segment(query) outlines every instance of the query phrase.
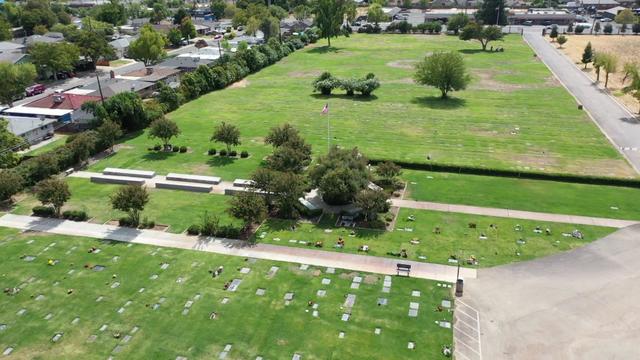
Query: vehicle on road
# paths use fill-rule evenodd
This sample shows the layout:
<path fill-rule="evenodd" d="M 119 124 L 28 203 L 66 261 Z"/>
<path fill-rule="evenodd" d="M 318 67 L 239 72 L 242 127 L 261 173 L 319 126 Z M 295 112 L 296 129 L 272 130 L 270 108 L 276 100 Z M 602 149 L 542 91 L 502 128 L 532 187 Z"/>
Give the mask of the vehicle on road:
<path fill-rule="evenodd" d="M 533 25 L 533 21 L 531 20 L 526 20 L 528 21 L 524 21 L 523 24 L 525 26 L 531 26 Z"/>
<path fill-rule="evenodd" d="M 44 93 L 46 89 L 45 85 L 41 84 L 35 84 L 31 86 L 30 86 L 25 89 L 25 93 L 27 97 L 28 97 Z"/>
<path fill-rule="evenodd" d="M 599 20 L 601 21 L 599 22 L 606 22 L 604 23 L 608 22 L 612 22 L 613 20 L 609 18 L 603 18 Z"/>

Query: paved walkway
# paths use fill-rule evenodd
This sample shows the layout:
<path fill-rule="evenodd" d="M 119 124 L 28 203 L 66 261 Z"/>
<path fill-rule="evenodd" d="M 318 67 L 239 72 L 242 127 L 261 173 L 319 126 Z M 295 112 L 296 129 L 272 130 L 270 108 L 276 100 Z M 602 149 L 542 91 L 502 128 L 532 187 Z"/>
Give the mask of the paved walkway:
<path fill-rule="evenodd" d="M 632 113 L 626 108 L 613 99 L 605 90 L 600 88 L 566 57 L 540 35 L 539 31 L 524 31 L 524 37 L 537 54 L 589 113 L 603 132 L 616 147 L 625 155 L 636 171 L 640 172 L 640 118 Z"/>
<path fill-rule="evenodd" d="M 392 204 L 399 207 L 447 212 L 481 215 L 519 219 L 574 224 L 603 226 L 617 228 L 622 228 L 640 223 L 640 222 L 631 220 L 624 220 L 604 218 L 579 216 L 525 211 L 496 208 L 481 207 L 464 205 L 448 204 L 410 200 L 392 199 Z"/>
<path fill-rule="evenodd" d="M 640 359 L 640 268 L 637 263 L 640 258 L 640 224 L 616 232 L 606 237 L 577 249 L 531 261 L 479 270 L 477 279 L 465 280 L 465 293 L 461 301 L 479 312 L 478 318 L 470 311 L 467 325 L 459 328 L 473 338 L 474 318 L 479 321 L 482 359 L 560 359 L 565 360 Z M 465 341 L 472 347 L 457 359 L 479 359 L 471 349 L 477 351 L 474 340 L 456 333 L 459 323 L 454 322 L 455 339 Z"/>
<path fill-rule="evenodd" d="M 442 281 L 455 282 L 457 267 L 451 266 L 362 255 L 351 254 L 264 244 L 249 245 L 243 241 L 217 238 L 202 238 L 180 234 L 174 234 L 151 230 L 140 230 L 115 226 L 86 223 L 8 214 L 0 217 L 0 226 L 28 230 L 74 236 L 78 236 L 158 246 L 204 251 L 228 255 L 307 264 L 315 266 L 328 267 L 392 275 L 396 275 L 396 266 L 398 262 L 412 265 L 411 277 Z M 461 278 L 475 278 L 477 273 L 475 269 L 460 268 Z"/>

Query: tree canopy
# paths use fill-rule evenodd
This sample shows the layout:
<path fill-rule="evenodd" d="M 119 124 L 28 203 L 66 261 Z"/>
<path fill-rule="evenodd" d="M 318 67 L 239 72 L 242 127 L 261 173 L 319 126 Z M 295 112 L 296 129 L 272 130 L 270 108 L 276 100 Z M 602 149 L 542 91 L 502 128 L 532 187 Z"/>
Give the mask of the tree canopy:
<path fill-rule="evenodd" d="M 0 168 L 3 169 L 12 167 L 17 164 L 19 157 L 14 153 L 27 145 L 24 139 L 13 134 L 8 128 L 8 122 L 0 117 Z"/>
<path fill-rule="evenodd" d="M 56 217 L 60 216 L 62 206 L 67 202 L 71 195 L 68 185 L 66 181 L 58 178 L 50 178 L 40 182 L 36 186 L 36 198 L 44 205 L 52 204 Z"/>
<path fill-rule="evenodd" d="M 127 213 L 132 224 L 132 225 L 137 226 L 140 220 L 140 212 L 143 211 L 149 200 L 149 195 L 145 187 L 134 185 L 129 185 L 118 188 L 110 197 L 110 199 L 113 209 L 122 211 Z"/>
<path fill-rule="evenodd" d="M 478 10 L 475 15 L 475 19 L 483 24 L 488 25 L 507 25 L 507 20 L 505 0 L 484 0 L 481 4 Z"/>
<path fill-rule="evenodd" d="M 338 37 L 341 33 L 341 28 L 344 20 L 346 9 L 347 0 L 314 0 L 312 4 L 313 13 L 315 16 L 315 23 L 320 31 L 320 37 L 328 39 L 328 46 L 331 46 L 331 38 Z"/>
<path fill-rule="evenodd" d="M 419 84 L 431 86 L 438 88 L 441 92 L 441 98 L 445 99 L 450 91 L 456 91 L 465 89 L 470 80 L 470 76 L 466 72 L 463 58 L 458 52 L 437 52 L 428 56 L 422 61 L 416 65 L 416 72 L 413 79 Z"/>
<path fill-rule="evenodd" d="M 489 42 L 493 41 L 502 40 L 504 36 L 500 27 L 496 26 L 487 26 L 485 27 L 478 23 L 470 23 L 465 26 L 459 36 L 460 40 L 470 40 L 474 39 L 480 42 L 483 50 L 485 50 Z"/>
<path fill-rule="evenodd" d="M 165 45 L 164 36 L 153 29 L 150 25 L 146 24 L 141 29 L 139 38 L 133 41 L 130 45 L 128 51 L 129 56 L 136 60 L 144 62 L 145 65 L 151 65 L 164 57 L 166 53 L 164 49 Z"/>
<path fill-rule="evenodd" d="M 228 152 L 232 146 L 236 146 L 241 144 L 240 139 L 240 131 L 235 125 L 222 122 L 215 128 L 210 140 L 212 141 L 224 143 L 227 147 Z"/>
<path fill-rule="evenodd" d="M 80 52 L 79 48 L 75 45 L 67 42 L 61 42 L 57 43 L 37 43 L 31 46 L 29 51 L 31 55 L 32 61 L 39 69 L 45 72 L 51 72 L 56 80 L 58 72 L 65 71 L 72 71 L 79 60 Z"/>
<path fill-rule="evenodd" d="M 163 141 L 164 146 L 167 147 L 172 137 L 177 137 L 181 132 L 178 126 L 175 122 L 164 117 L 160 117 L 160 118 L 154 121 L 150 124 L 149 131 L 149 137 L 153 139 L 153 138 L 157 138 Z"/>
<path fill-rule="evenodd" d="M 34 65 L 29 63 L 16 65 L 6 62 L 0 62 L 0 77 L 3 83 L 0 87 L 0 103 L 3 104 L 12 105 L 14 100 L 24 94 L 26 87 L 33 83 L 36 77 L 36 69 Z"/>
<path fill-rule="evenodd" d="M 340 149 L 334 146 L 332 147 L 327 155 L 322 156 L 318 159 L 317 164 L 310 169 L 309 174 L 312 185 L 318 188 L 322 196 L 324 201 L 330 204 L 346 204 L 352 202 L 356 193 L 368 186 L 370 175 L 367 165 L 368 161 L 356 148 L 350 149 Z"/>

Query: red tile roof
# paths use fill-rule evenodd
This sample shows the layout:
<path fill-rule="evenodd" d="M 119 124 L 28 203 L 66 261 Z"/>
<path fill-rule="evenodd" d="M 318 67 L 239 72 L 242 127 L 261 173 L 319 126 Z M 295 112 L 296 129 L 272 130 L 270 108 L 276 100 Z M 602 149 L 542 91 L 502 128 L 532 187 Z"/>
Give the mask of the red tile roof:
<path fill-rule="evenodd" d="M 41 99 L 32 102 L 24 105 L 28 107 L 33 107 L 55 109 L 60 109 L 75 110 L 80 109 L 82 105 L 86 102 L 93 101 L 99 101 L 102 99 L 98 96 L 83 95 L 75 94 L 71 94 L 64 93 L 60 94 L 51 94 Z M 62 101 L 57 104 L 54 100 L 55 95 L 63 97 Z"/>

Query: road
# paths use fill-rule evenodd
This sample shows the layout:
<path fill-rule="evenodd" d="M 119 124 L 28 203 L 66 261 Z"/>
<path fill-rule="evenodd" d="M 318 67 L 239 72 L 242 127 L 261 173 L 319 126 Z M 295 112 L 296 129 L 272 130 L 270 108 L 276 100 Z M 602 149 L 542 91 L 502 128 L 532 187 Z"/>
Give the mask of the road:
<path fill-rule="evenodd" d="M 611 97 L 606 91 L 595 84 L 577 67 L 566 57 L 540 35 L 539 28 L 525 29 L 524 38 L 538 55 L 577 100 L 588 112 L 603 132 L 614 145 L 628 160 L 637 172 L 640 172 L 640 119 Z"/>
<path fill-rule="evenodd" d="M 479 322 L 482 357 L 474 355 L 475 334 L 470 332 L 468 326 L 460 329 L 466 333 L 459 337 L 473 347 L 461 346 L 465 353 L 458 359 L 515 359 L 519 360 L 538 359 L 586 360 L 591 359 L 640 359 L 640 353 L 640 268 L 637 263 L 640 258 L 640 224 L 617 231 L 604 238 L 578 249 L 527 262 L 478 270 L 478 278 L 465 281 L 465 293 L 461 301 L 479 312 Z M 465 320 L 474 328 L 473 318 Z"/>

